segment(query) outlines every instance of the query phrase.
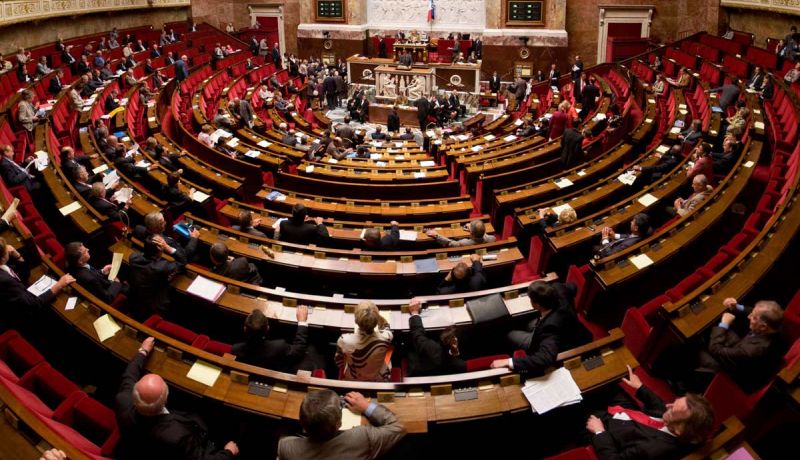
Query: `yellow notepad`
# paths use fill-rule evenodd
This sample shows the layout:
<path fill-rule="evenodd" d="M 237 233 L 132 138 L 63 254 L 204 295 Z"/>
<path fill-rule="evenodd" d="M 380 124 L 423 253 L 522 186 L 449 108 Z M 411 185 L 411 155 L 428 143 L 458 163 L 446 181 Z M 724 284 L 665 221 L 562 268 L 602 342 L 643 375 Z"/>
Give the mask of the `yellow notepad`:
<path fill-rule="evenodd" d="M 106 314 L 94 321 L 93 325 L 95 329 L 99 339 L 102 342 L 114 336 L 121 328 L 110 315 Z"/>
<path fill-rule="evenodd" d="M 59 210 L 62 214 L 62 215 L 66 216 L 77 210 L 81 208 L 81 204 L 77 201 L 75 201 L 71 203 L 59 209 Z"/>
<path fill-rule="evenodd" d="M 199 360 L 194 363 L 186 376 L 191 379 L 209 386 L 213 386 L 221 373 L 222 369 Z"/>

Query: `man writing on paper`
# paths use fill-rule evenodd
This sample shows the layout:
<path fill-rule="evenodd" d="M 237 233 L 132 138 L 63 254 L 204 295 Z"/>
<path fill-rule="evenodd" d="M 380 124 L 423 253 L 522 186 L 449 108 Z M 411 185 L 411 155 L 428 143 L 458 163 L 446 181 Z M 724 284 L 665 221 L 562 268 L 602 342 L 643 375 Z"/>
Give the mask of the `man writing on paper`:
<path fill-rule="evenodd" d="M 468 228 L 471 237 L 458 240 L 453 240 L 440 235 L 434 230 L 429 230 L 426 234 L 430 237 L 436 239 L 437 243 L 444 247 L 454 247 L 469 246 L 486 243 L 492 243 L 496 241 L 495 235 L 487 235 L 484 222 L 478 218 L 469 223 Z"/>
<path fill-rule="evenodd" d="M 643 411 L 638 411 L 638 405 L 624 393 L 615 398 L 603 412 L 589 417 L 586 423 L 586 429 L 592 436 L 591 443 L 599 460 L 623 459 L 656 459 L 681 458 L 704 443 L 710 436 L 714 421 L 713 410 L 710 404 L 704 397 L 693 394 L 678 398 L 672 404 L 666 404 L 654 393 L 642 384 L 641 380 L 628 365 L 628 378 L 621 381 L 635 391 L 635 396 L 644 406 Z"/>
<path fill-rule="evenodd" d="M 592 341 L 592 335 L 578 319 L 571 301 L 574 296 L 568 285 L 557 286 L 543 281 L 533 281 L 528 288 L 528 297 L 534 310 L 538 312 L 538 316 L 529 322 L 525 331 L 509 331 L 508 340 L 514 346 L 526 351 L 527 357 L 496 360 L 491 364 L 492 368 L 506 367 L 521 372 L 526 372 L 532 376 L 542 376 L 549 367 L 553 366 L 559 352 L 574 348 Z"/>
<path fill-rule="evenodd" d="M 157 374 L 145 374 L 145 361 L 154 348 L 154 338 L 150 337 L 142 342 L 141 346 L 123 374 L 119 390 L 116 396 L 116 417 L 120 432 L 120 444 L 116 450 L 119 459 L 143 459 L 228 460 L 238 455 L 239 450 L 236 442 L 230 441 L 221 450 L 211 441 L 205 423 L 196 415 L 176 411 L 166 407 L 169 389 L 163 379 Z"/>
<path fill-rule="evenodd" d="M 3 300 L 3 319 L 0 323 L 0 331 L 9 326 L 15 327 L 21 315 L 30 315 L 34 309 L 42 308 L 51 303 L 59 292 L 76 280 L 71 275 L 65 274 L 47 290 L 37 297 L 28 291 L 26 285 L 30 272 L 25 265 L 25 261 L 13 246 L 9 245 L 4 238 L 0 237 L 0 296 Z"/>
<path fill-rule="evenodd" d="M 389 452 L 406 433 L 406 429 L 388 408 L 368 400 L 359 392 L 349 392 L 343 398 L 348 410 L 366 417 L 371 423 L 367 426 L 358 426 L 339 433 L 342 422 L 342 404 L 338 395 L 329 389 L 308 392 L 300 408 L 300 423 L 307 437 L 290 436 L 282 438 L 278 445 L 278 457 L 282 460 L 304 460 L 308 459 L 325 460 L 365 460 L 378 458 Z"/>
<path fill-rule="evenodd" d="M 71 242 L 65 247 L 67 265 L 70 273 L 81 286 L 100 299 L 107 303 L 111 304 L 118 295 L 127 293 L 128 286 L 122 283 L 117 279 L 110 281 L 108 275 L 112 267 L 111 265 L 107 265 L 100 270 L 93 267 L 89 264 L 90 258 L 90 250 L 80 242 Z"/>

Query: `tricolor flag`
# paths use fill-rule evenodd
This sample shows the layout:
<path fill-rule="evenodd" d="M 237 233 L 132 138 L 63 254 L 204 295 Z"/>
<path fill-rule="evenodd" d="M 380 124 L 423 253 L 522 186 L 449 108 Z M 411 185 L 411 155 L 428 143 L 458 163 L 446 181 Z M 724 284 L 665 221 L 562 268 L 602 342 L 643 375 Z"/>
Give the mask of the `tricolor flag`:
<path fill-rule="evenodd" d="M 428 22 L 433 22 L 435 18 L 435 9 L 434 0 L 429 0 L 429 8 L 427 18 Z"/>

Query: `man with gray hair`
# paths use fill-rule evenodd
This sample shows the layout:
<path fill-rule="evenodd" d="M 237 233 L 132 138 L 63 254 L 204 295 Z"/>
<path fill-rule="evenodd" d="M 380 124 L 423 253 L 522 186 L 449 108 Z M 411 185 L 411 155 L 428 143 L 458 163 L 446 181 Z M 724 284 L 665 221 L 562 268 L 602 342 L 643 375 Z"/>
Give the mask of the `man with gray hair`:
<path fill-rule="evenodd" d="M 396 221 L 391 221 L 391 228 L 381 237 L 380 231 L 374 227 L 366 228 L 363 235 L 364 245 L 367 250 L 392 250 L 397 247 L 400 237 L 399 223 Z"/>
<path fill-rule="evenodd" d="M 288 436 L 281 439 L 278 445 L 278 456 L 281 460 L 312 459 L 321 460 L 346 459 L 350 460 L 373 459 L 386 455 L 406 433 L 406 429 L 392 412 L 384 406 L 368 400 L 360 392 L 347 392 L 342 402 L 336 393 L 328 389 L 308 392 L 300 408 L 299 421 L 307 437 Z M 355 427 L 340 433 L 343 410 L 349 410 L 368 419 L 371 425 Z M 343 409 L 343 403 L 348 408 Z"/>
<path fill-rule="evenodd" d="M 467 246 L 486 243 L 491 243 L 496 241 L 495 236 L 486 234 L 485 226 L 483 220 L 475 219 L 468 224 L 465 229 L 469 231 L 470 237 L 458 240 L 453 240 L 438 234 L 437 230 L 429 230 L 427 233 L 428 236 L 436 239 L 437 243 L 444 247 L 454 247 Z"/>
<path fill-rule="evenodd" d="M 699 174 L 693 178 L 691 186 L 692 185 L 693 192 L 687 199 L 677 198 L 674 203 L 675 211 L 678 216 L 684 216 L 702 204 L 711 194 L 713 189 L 708 183 L 706 176 L 702 174 Z"/>
<path fill-rule="evenodd" d="M 156 243 L 164 248 L 164 252 L 174 258 L 177 264 L 184 265 L 191 260 L 196 250 L 200 233 L 196 228 L 190 228 L 189 233 L 189 240 L 183 247 L 171 237 L 163 234 L 166 229 L 166 222 L 162 213 L 157 211 L 146 214 L 144 218 L 144 226 L 137 225 L 134 231 L 134 235 L 139 239 L 143 241 L 149 238 L 153 238 Z"/>
<path fill-rule="evenodd" d="M 163 379 L 157 374 L 145 374 L 145 361 L 154 348 L 154 337 L 147 337 L 123 374 L 120 388 L 116 396 L 116 417 L 121 436 L 120 443 L 116 451 L 120 459 L 162 458 L 177 459 L 229 460 L 235 457 L 239 451 L 237 444 L 231 440 L 220 451 L 209 438 L 206 426 L 198 416 L 166 409 L 169 390 Z"/>

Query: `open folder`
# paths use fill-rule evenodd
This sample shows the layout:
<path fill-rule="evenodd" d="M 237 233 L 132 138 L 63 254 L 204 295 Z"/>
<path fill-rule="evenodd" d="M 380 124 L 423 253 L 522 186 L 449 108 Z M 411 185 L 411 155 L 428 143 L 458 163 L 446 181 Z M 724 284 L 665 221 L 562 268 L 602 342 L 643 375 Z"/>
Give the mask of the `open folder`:
<path fill-rule="evenodd" d="M 188 292 L 211 302 L 216 302 L 224 292 L 226 288 L 224 284 L 216 282 L 198 275 L 186 290 Z"/>

